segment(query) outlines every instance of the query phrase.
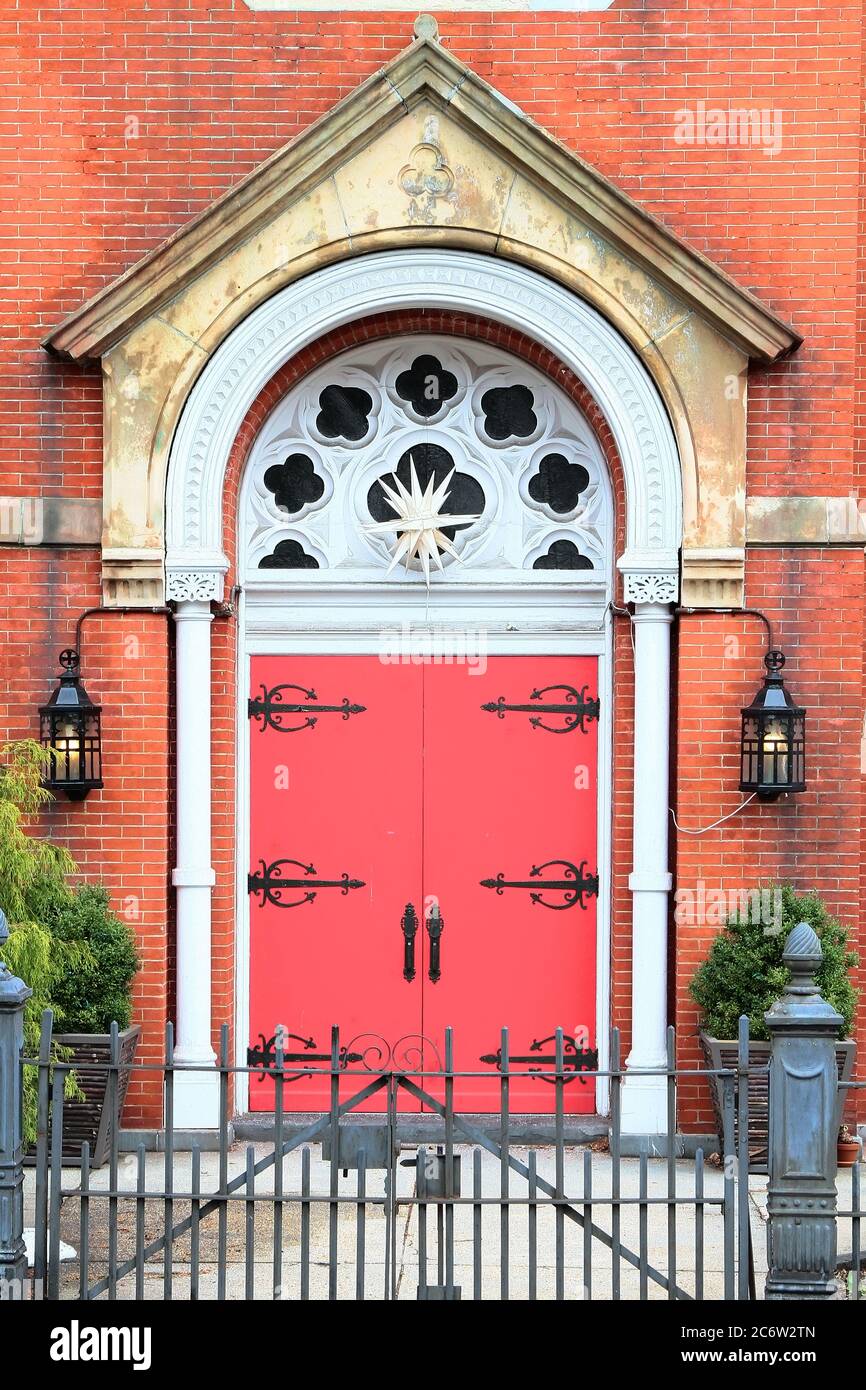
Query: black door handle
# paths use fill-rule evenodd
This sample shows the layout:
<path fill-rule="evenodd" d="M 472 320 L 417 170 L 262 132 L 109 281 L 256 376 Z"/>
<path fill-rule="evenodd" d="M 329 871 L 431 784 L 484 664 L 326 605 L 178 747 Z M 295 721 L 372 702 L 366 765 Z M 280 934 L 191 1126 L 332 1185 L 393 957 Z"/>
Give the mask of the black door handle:
<path fill-rule="evenodd" d="M 430 944 L 428 976 L 431 983 L 437 983 L 441 976 L 440 940 L 444 925 L 438 906 L 434 905 L 431 909 L 426 921 L 426 925 Z"/>
<path fill-rule="evenodd" d="M 414 980 L 416 972 L 415 967 L 415 938 L 418 928 L 418 918 L 412 903 L 408 903 L 401 919 L 401 928 L 404 939 L 404 954 L 403 977 L 408 982 Z"/>

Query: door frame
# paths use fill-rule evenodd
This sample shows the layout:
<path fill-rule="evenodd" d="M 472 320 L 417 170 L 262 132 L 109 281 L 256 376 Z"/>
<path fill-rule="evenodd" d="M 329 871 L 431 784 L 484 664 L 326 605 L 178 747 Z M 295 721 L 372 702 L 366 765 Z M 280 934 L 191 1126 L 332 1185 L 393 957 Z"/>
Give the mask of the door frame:
<path fill-rule="evenodd" d="M 569 613 L 572 620 L 543 625 L 544 604 L 533 622 L 530 610 L 523 622 L 507 624 L 470 595 L 437 591 L 422 605 L 415 585 L 409 592 L 399 584 L 376 586 L 377 594 L 356 591 L 325 607 L 330 626 L 311 622 L 310 601 L 323 595 L 299 594 L 261 584 L 240 593 L 238 600 L 236 747 L 235 1064 L 245 1068 L 249 1033 L 251 931 L 248 880 L 250 848 L 250 724 L 247 711 L 251 657 L 261 655 L 379 655 L 382 649 L 382 629 L 428 613 L 432 601 L 435 613 L 451 617 L 450 631 L 456 633 L 483 626 L 487 635 L 486 655 L 584 655 L 597 657 L 601 703 L 598 734 L 597 824 L 599 889 L 596 932 L 596 1036 L 600 1071 L 608 1068 L 611 1013 L 611 879 L 613 744 L 613 616 L 608 602 L 580 604 L 581 595 L 563 589 L 560 613 Z M 235 1109 L 238 1114 L 249 1110 L 249 1076 L 243 1071 L 236 1074 Z M 595 1082 L 595 1110 L 602 1116 L 609 1111 L 609 1081 L 601 1076 Z M 428 626 L 436 628 L 439 620 L 428 619 Z"/>

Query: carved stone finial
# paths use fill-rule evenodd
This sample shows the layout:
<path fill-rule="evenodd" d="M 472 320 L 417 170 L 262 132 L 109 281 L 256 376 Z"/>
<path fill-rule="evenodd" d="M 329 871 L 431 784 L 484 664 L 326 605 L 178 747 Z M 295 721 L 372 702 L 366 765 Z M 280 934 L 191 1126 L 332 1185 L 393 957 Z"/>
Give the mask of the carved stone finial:
<path fill-rule="evenodd" d="M 786 994 L 816 994 L 815 974 L 821 962 L 823 954 L 820 940 L 811 926 L 804 921 L 794 927 L 787 938 L 783 954 L 783 962 L 789 969 L 791 978 L 786 988 Z"/>
<path fill-rule="evenodd" d="M 421 14 L 416 17 L 413 27 L 414 36 L 418 39 L 424 39 L 435 42 L 439 42 L 439 36 L 438 23 L 434 16 L 427 14 Z"/>

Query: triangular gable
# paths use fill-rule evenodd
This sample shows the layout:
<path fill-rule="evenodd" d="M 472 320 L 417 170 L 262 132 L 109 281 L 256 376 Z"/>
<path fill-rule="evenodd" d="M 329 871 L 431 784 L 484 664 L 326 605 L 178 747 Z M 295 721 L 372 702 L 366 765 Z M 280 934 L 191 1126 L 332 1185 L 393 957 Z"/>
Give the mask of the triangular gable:
<path fill-rule="evenodd" d="M 446 114 L 488 154 L 502 161 L 598 236 L 750 357 L 771 361 L 796 348 L 802 340 L 788 325 L 583 160 L 544 131 L 439 44 L 421 37 L 303 133 L 261 165 L 191 222 L 84 304 L 47 337 L 43 346 L 54 353 L 77 359 L 98 358 L 271 223 L 404 117 L 423 105 Z"/>

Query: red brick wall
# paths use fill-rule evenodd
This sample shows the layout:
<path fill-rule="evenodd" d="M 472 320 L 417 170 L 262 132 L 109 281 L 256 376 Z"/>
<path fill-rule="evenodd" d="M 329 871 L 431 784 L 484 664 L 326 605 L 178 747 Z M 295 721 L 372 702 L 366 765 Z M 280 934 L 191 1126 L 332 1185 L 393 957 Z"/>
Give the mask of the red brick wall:
<path fill-rule="evenodd" d="M 111 892 L 115 908 L 133 928 L 143 964 L 134 989 L 134 1019 L 143 1029 L 138 1061 L 152 1063 L 163 1058 L 166 1005 L 169 782 L 167 620 L 163 614 L 113 614 L 89 617 L 82 628 L 82 676 L 92 700 L 103 705 L 103 789 L 76 803 L 60 795 L 42 816 L 41 833 L 70 849 L 84 877 L 102 879 Z M 0 548 L 0 584 L 7 607 L 3 644 L 3 682 L 0 704 L 2 740 L 39 736 L 37 707 L 48 699 L 55 685 L 58 652 L 74 644 L 76 619 L 84 609 L 100 603 L 100 559 L 97 550 Z M 128 1125 L 160 1124 L 159 1085 L 141 1073 L 130 1084 L 125 1114 Z"/>
<path fill-rule="evenodd" d="M 763 609 L 774 625 L 774 640 L 788 655 L 785 676 L 796 699 L 808 707 L 807 792 L 772 802 L 753 801 L 724 825 L 699 837 L 680 832 L 676 837 L 677 888 L 696 890 L 756 888 L 782 879 L 802 890 L 819 889 L 830 908 L 852 931 L 857 946 L 860 924 L 861 801 L 859 747 L 862 720 L 863 558 L 861 550 L 804 549 L 794 552 L 770 548 L 750 551 L 747 572 L 747 604 Z M 738 754 L 739 712 L 759 688 L 767 637 L 760 621 L 747 615 L 685 616 L 679 624 L 679 679 L 676 742 L 678 768 L 676 810 L 678 823 L 688 830 L 710 825 L 740 806 Z M 683 923 L 676 930 L 676 1019 L 682 1066 L 699 1065 L 697 1009 L 688 996 L 688 983 L 719 927 L 712 920 L 694 920 L 686 903 Z M 690 1078 L 678 1088 L 683 1127 L 698 1127 L 707 1114 L 706 1084 Z M 858 1036 L 861 1052 L 866 1042 L 862 1008 Z"/>
<path fill-rule="evenodd" d="M 440 30 L 453 52 L 796 326 L 807 341 L 792 361 L 750 374 L 748 478 L 751 493 L 846 493 L 862 479 L 866 457 L 864 202 L 857 197 L 866 139 L 862 100 L 863 0 L 840 4 L 749 3 L 733 6 L 628 1 L 589 15 L 440 15 Z M 0 493 L 98 497 L 101 489 L 101 389 L 97 370 L 47 360 L 38 341 L 60 318 L 177 228 L 401 49 L 410 38 L 412 14 L 257 14 L 227 0 L 129 6 L 56 0 L 0 19 L 4 106 L 0 116 L 0 175 L 18 203 L 0 222 L 0 301 L 3 310 Z M 859 910 L 861 815 L 856 758 L 862 720 L 862 556 L 818 550 L 784 556 L 778 551 L 752 552 L 748 569 L 749 602 L 778 616 L 793 687 L 811 709 L 811 791 L 790 806 L 752 807 L 713 836 L 677 839 L 678 878 L 752 882 L 757 868 L 821 885 L 847 921 Z M 88 872 L 106 875 L 119 900 L 140 895 L 144 917 L 136 924 L 149 958 L 137 997 L 148 1026 L 145 1055 L 155 1055 L 168 974 L 164 888 L 171 859 L 164 815 L 170 728 L 166 619 L 153 616 L 92 621 L 85 630 L 85 680 L 106 705 L 106 789 L 75 809 L 59 805 L 50 812 L 53 833 L 69 840 Z M 684 825 L 703 824 L 737 805 L 735 755 L 739 706 L 760 677 L 761 629 L 743 619 L 684 619 L 679 632 L 678 816 Z M 56 651 L 68 642 L 75 613 L 99 599 L 96 552 L 1 551 L 8 605 L 2 726 L 11 736 L 34 731 L 34 708 L 50 689 Z M 674 113 L 702 101 L 709 107 L 765 107 L 782 111 L 782 149 L 770 159 L 759 146 L 677 144 Z M 215 831 L 214 981 L 219 1012 L 230 1018 L 232 835 L 222 819 Z M 215 622 L 216 797 L 229 806 L 234 777 L 229 713 L 235 656 L 232 622 Z M 628 768 L 619 765 L 613 989 L 618 1013 L 628 1013 Z M 678 933 L 676 977 L 681 992 L 704 940 Z M 627 627 L 619 624 L 616 680 L 618 698 L 632 679 Z M 689 777 L 698 732 L 707 749 L 701 786 Z M 131 666 L 121 642 L 137 633 L 148 658 Z M 155 1107 L 134 1092 L 129 1116 L 151 1123 Z M 684 1116 L 698 1125 L 707 1110 L 684 1089 Z M 718 698 L 722 727 L 701 727 L 710 695 Z M 720 653 L 720 637 L 732 633 L 743 638 L 738 658 Z M 136 768 L 146 751 L 152 796 L 143 798 Z M 683 996 L 674 1011 L 686 1031 L 695 1021 Z"/>

